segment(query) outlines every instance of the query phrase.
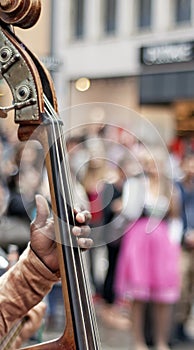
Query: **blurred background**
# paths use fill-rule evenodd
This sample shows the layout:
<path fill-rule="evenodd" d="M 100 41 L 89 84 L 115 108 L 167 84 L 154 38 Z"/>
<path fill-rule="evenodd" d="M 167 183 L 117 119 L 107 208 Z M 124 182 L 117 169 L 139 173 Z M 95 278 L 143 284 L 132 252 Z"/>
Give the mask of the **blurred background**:
<path fill-rule="evenodd" d="M 98 102 L 112 103 L 130 108 L 149 120 L 156 126 L 164 139 L 169 143 L 177 136 L 182 138 L 187 137 L 193 126 L 193 11 L 193 0 L 182 1 L 174 0 L 141 0 L 118 0 L 73 0 L 59 1 L 43 0 L 41 17 L 37 24 L 32 29 L 24 30 L 16 29 L 16 32 L 32 51 L 36 53 L 52 74 L 56 89 L 60 111 L 73 106 L 85 103 Z M 102 109 L 97 112 L 92 106 L 86 115 L 80 117 L 86 122 L 102 121 L 106 122 L 106 115 Z M 79 122 L 72 112 L 65 124 L 69 129 Z M 111 119 L 125 125 L 128 121 L 116 114 Z M 2 84 L 1 89 L 4 100 L 6 93 Z"/>

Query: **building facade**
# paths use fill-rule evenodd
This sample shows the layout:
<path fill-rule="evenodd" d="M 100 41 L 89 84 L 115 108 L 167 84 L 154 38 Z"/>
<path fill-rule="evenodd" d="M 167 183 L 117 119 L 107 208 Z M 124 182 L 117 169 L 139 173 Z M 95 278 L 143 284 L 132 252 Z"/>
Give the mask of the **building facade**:
<path fill-rule="evenodd" d="M 77 124 L 98 121 L 118 123 L 125 127 L 128 122 L 126 110 L 132 111 L 154 125 L 168 143 L 176 133 L 183 135 L 194 129 L 194 18 L 194 0 L 49 0 L 42 0 L 42 13 L 38 22 L 32 29 L 26 30 L 16 29 L 16 32 L 32 51 L 36 53 L 51 72 L 54 80 L 60 110 L 68 128 L 73 127 Z"/>
<path fill-rule="evenodd" d="M 61 109 L 89 103 L 115 104 L 132 109 L 152 122 L 162 132 L 162 136 L 168 141 L 173 135 L 174 129 L 180 134 L 186 130 L 194 128 L 193 120 L 194 72 L 194 0 L 55 0 L 52 13 L 53 17 L 52 51 L 62 64 L 54 74 L 54 78 Z M 72 118 L 69 125 L 73 125 L 78 122 Z M 89 122 L 91 117 L 87 114 L 86 118 Z"/>

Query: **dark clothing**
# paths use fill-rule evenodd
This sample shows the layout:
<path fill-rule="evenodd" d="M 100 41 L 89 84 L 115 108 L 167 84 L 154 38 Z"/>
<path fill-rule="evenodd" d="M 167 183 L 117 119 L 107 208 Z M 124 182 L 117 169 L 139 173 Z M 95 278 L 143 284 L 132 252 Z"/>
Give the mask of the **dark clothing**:
<path fill-rule="evenodd" d="M 116 185 L 107 183 L 104 187 L 103 196 L 103 211 L 104 223 L 103 221 L 104 227 L 104 233 L 106 242 L 111 242 L 107 243 L 108 263 L 109 263 L 103 289 L 103 297 L 107 303 L 113 303 L 115 299 L 114 286 L 114 282 L 115 272 L 120 245 L 120 240 L 114 241 L 112 242 L 110 238 L 113 232 L 107 232 L 110 231 L 110 227 L 106 226 L 112 221 L 115 215 L 114 211 L 112 209 L 112 204 L 114 200 L 120 198 L 122 194 L 122 189 L 118 188 Z M 105 237 L 108 236 L 108 239 Z"/>
<path fill-rule="evenodd" d="M 194 253 L 193 249 L 189 249 L 185 243 L 185 238 L 187 234 L 190 230 L 194 230 L 194 184 L 188 188 L 183 182 L 178 182 L 177 185 L 180 191 L 181 209 L 181 215 L 183 223 L 183 230 L 181 262 L 181 274 L 182 284 L 181 293 L 181 297 L 177 305 L 176 312 L 176 316 L 177 326 L 175 330 L 175 335 L 177 339 L 183 341 L 187 339 L 187 335 L 185 332 L 185 326 L 190 316 L 193 302 L 194 292 Z"/>
<path fill-rule="evenodd" d="M 114 280 L 116 267 L 119 250 L 120 246 L 118 245 L 113 245 L 109 244 L 107 245 L 108 255 L 108 260 L 109 264 L 107 274 L 104 283 L 103 293 L 103 297 L 107 303 L 111 304 L 114 303 L 115 299 L 115 294 L 113 286 L 114 286 Z"/>
<path fill-rule="evenodd" d="M 184 243 L 184 237 L 186 233 L 187 230 L 194 229 L 194 217 L 193 213 L 194 203 L 194 184 L 192 188 L 187 189 L 182 182 L 177 182 L 176 185 L 180 191 L 181 209 L 181 214 L 183 225 L 183 232 L 182 243 Z"/>
<path fill-rule="evenodd" d="M 118 188 L 115 184 L 112 184 L 108 183 L 104 185 L 103 194 L 103 199 L 102 197 L 103 205 L 103 217 L 104 219 L 103 224 L 105 225 L 111 222 L 111 221 L 114 217 L 115 214 L 111 206 L 113 201 L 116 199 L 120 198 L 122 194 L 122 189 Z"/>
<path fill-rule="evenodd" d="M 14 192 L 13 191 L 10 195 L 10 199 L 8 204 L 7 213 L 8 216 L 14 216 L 24 220 L 30 223 L 34 216 L 35 205 L 35 201 L 34 200 L 30 202 L 25 201 L 25 200 L 20 193 Z"/>

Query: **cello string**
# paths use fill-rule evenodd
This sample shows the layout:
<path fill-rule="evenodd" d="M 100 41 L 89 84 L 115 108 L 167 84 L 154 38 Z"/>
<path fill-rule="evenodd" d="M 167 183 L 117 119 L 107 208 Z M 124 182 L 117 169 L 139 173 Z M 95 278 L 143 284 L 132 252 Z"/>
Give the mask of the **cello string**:
<path fill-rule="evenodd" d="M 83 261 L 83 256 L 80 251 L 80 248 L 79 250 L 79 256 L 82 270 L 82 274 L 84 278 L 84 282 L 88 307 L 90 319 L 93 325 L 92 331 L 94 332 L 95 330 L 95 335 L 97 343 L 100 344 L 100 340 L 99 335 L 97 329 L 98 329 L 97 325 L 97 321 L 95 316 L 95 312 L 93 303 L 91 301 L 91 290 L 89 280 L 88 273 L 86 273 L 87 269 L 86 268 L 86 264 L 85 255 Z M 66 147 L 66 145 L 62 136 L 61 130 L 59 130 L 59 134 L 60 140 L 62 146 L 63 158 L 66 162 L 66 164 L 65 168 L 67 169 L 68 175 L 67 177 L 69 182 L 69 187 L 72 191 L 73 185 L 69 163 L 65 154 L 67 155 L 68 153 Z M 59 121 L 58 123 L 59 118 L 56 112 L 53 107 L 45 96 L 45 102 L 50 111 L 50 112 L 55 119 L 58 128 L 60 129 Z M 74 208 L 73 203 L 73 195 L 71 190 L 70 192 L 71 194 L 71 201 L 72 201 L 71 206 L 72 210 Z M 71 187 L 70 184 L 70 180 L 71 182 Z"/>
<path fill-rule="evenodd" d="M 63 144 L 61 140 L 60 140 L 62 148 L 63 156 L 63 158 L 66 162 L 65 170 L 66 169 L 68 174 L 67 179 L 70 191 L 71 199 L 71 206 L 70 206 L 72 210 L 72 215 L 74 219 L 74 214 L 73 207 L 74 209 L 73 201 L 73 197 L 72 190 L 73 186 L 72 182 L 70 187 L 70 182 L 71 178 L 70 173 L 69 163 L 66 158 L 64 148 L 64 142 Z M 49 106 L 52 113 L 52 117 L 54 115 L 57 120 L 56 119 L 57 126 L 59 129 L 58 116 L 57 117 L 56 113 L 54 109 L 52 111 L 52 106 L 47 104 Z M 60 139 L 62 139 L 61 135 L 61 131 L 59 131 L 59 135 Z M 79 252 L 80 254 L 80 250 L 79 248 Z M 67 150 L 66 153 L 67 155 Z"/>
<path fill-rule="evenodd" d="M 55 152 L 57 153 L 54 153 L 54 156 L 57 157 L 57 163 L 59 166 L 59 170 L 60 168 L 60 157 L 59 153 Z M 62 177 L 62 171 L 60 174 L 60 181 L 61 185 L 63 184 Z M 54 123 L 55 124 L 52 120 L 51 118 L 53 130 L 55 133 L 55 127 Z M 76 271 L 75 264 L 75 263 L 74 259 L 72 259 L 75 271 Z M 70 222 L 68 221 L 67 224 L 68 224 L 68 228 L 70 228 Z M 65 206 L 64 210 L 67 212 L 67 206 Z M 70 252 L 71 250 L 73 254 L 73 247 L 71 246 Z M 55 139 L 57 142 L 56 133 L 55 135 Z M 76 281 L 77 285 L 79 286 L 79 284 L 77 280 Z M 81 309 L 82 313 L 83 313 L 82 307 Z M 71 257 L 74 257 L 74 254 L 71 255 L 73 256 Z M 84 331 L 84 337 L 85 335 L 86 331 L 85 333 Z M 67 214 L 67 219 L 68 219 L 68 215 Z M 79 294 L 78 297 L 80 300 Z M 88 346 L 87 344 L 87 348 L 88 350 Z M 71 236 L 68 237 L 71 238 Z M 76 277 L 76 272 L 75 275 Z M 78 289 L 79 292 L 79 287 Z M 85 350 L 85 348 L 83 349 Z M 53 134 L 54 136 L 54 133 Z M 57 148 L 56 149 L 57 151 Z M 69 231 L 70 233 L 70 230 Z M 88 342 L 87 343 L 88 345 Z"/>
<path fill-rule="evenodd" d="M 79 250 L 80 255 L 80 259 L 82 264 L 82 269 L 85 280 L 85 286 L 87 290 L 87 297 L 90 304 L 90 307 L 92 310 L 91 314 L 94 316 L 95 314 L 94 310 L 94 306 L 92 302 L 90 297 L 91 295 L 91 290 L 90 286 L 88 273 L 86 274 L 87 269 L 86 267 L 86 263 L 85 256 L 82 255 Z M 45 98 L 47 103 L 48 107 L 50 107 L 50 111 L 57 119 L 58 120 L 59 118 L 56 112 L 53 107 L 50 103 L 47 98 Z M 69 174 L 68 173 L 68 178 L 70 182 L 72 180 L 70 168 L 69 163 L 70 162 L 66 161 L 66 167 Z M 68 154 L 66 147 L 66 145 L 63 138 L 61 143 L 62 143 L 64 149 L 63 150 L 63 158 L 66 159 L 65 154 Z M 97 324 L 96 317 L 94 317 L 93 323 L 95 327 L 96 331 L 97 329 Z M 70 189 L 74 188 L 73 187 L 73 184 L 71 183 Z M 61 138 L 62 133 L 60 131 L 59 134 Z M 72 207 L 73 209 L 73 204 Z M 99 334 L 98 337 L 99 339 Z M 83 259 L 84 257 L 84 261 Z M 57 124 L 58 126 L 58 123 Z"/>
<path fill-rule="evenodd" d="M 87 344 L 87 349 L 89 350 L 88 343 L 87 334 L 85 326 L 83 309 L 81 301 L 81 295 L 80 291 L 78 278 L 76 268 L 75 258 L 73 249 L 72 236 L 70 233 L 71 232 L 70 228 L 70 224 L 68 215 L 68 211 L 67 204 L 65 200 L 66 194 L 65 196 L 65 191 L 63 185 L 63 179 L 62 174 L 60 161 L 60 157 L 58 147 L 56 147 L 57 162 L 58 164 L 59 173 L 60 187 L 62 191 L 62 195 L 64 199 L 64 203 L 66 218 L 67 222 L 68 232 L 69 243 L 71 250 L 71 256 L 73 264 L 74 273 L 75 277 L 76 287 L 77 288 L 79 305 L 82 319 L 82 323 L 84 331 L 84 337 Z M 57 137 L 55 127 L 56 125 L 59 126 L 59 122 L 58 119 L 54 121 L 53 119 L 53 115 L 50 115 L 49 111 L 45 108 L 48 117 L 51 122 L 54 138 L 55 144 L 57 144 Z M 67 174 L 66 173 L 66 178 L 67 178 Z M 65 171 L 66 172 L 66 168 Z"/>
<path fill-rule="evenodd" d="M 94 329 L 95 333 L 96 340 L 97 342 L 97 346 L 99 346 L 101 342 L 100 340 L 100 336 L 98 331 L 98 327 L 95 310 L 94 304 L 91 299 L 91 295 L 92 295 L 89 278 L 87 266 L 86 259 L 86 257 L 82 255 L 82 260 L 84 272 L 84 276 L 87 288 L 89 304 L 90 308 L 91 316 Z"/>
<path fill-rule="evenodd" d="M 52 120 L 54 119 L 55 120 L 58 131 L 58 135 L 59 135 L 58 139 L 60 140 L 61 149 L 63 154 L 63 159 L 65 162 L 65 170 L 67 171 L 67 175 L 71 175 L 69 173 L 69 169 L 67 160 L 66 159 L 63 145 L 62 141 L 62 137 L 60 128 L 59 121 L 63 122 L 62 121 L 59 117 L 55 110 L 46 96 L 44 94 L 44 101 L 47 108 L 47 112 Z M 67 176 L 67 183 L 68 181 L 70 199 L 71 203 L 69 203 L 70 205 L 72 217 L 74 220 L 74 213 L 73 208 L 74 210 L 73 201 L 74 203 L 73 199 L 72 188 L 73 188 L 72 183 L 70 185 L 70 181 L 71 177 L 69 176 Z M 67 155 L 67 152 L 66 153 Z"/>
<path fill-rule="evenodd" d="M 91 302 L 91 291 L 89 281 L 89 279 L 87 275 L 86 263 L 84 264 L 83 258 L 83 254 L 81 254 L 80 248 L 79 250 L 79 257 L 81 265 L 82 273 L 82 274 L 84 278 L 84 284 L 86 295 L 86 299 L 88 307 L 89 312 L 90 322 L 92 322 L 93 326 L 92 331 L 96 338 L 97 341 L 97 324 L 95 316 L 94 310 L 92 307 L 93 304 Z M 70 169 L 69 163 L 67 160 L 67 169 L 69 173 L 69 176 L 70 180 L 72 179 Z M 66 152 L 63 152 L 67 154 L 66 146 L 64 142 L 62 142 L 63 145 Z M 65 158 L 65 155 L 64 156 Z"/>
<path fill-rule="evenodd" d="M 69 162 L 66 157 L 65 154 L 67 155 L 68 153 L 66 148 L 66 144 L 63 142 L 61 130 L 59 130 L 59 135 L 62 148 L 63 155 L 63 159 L 64 159 L 66 163 L 65 165 L 65 169 L 67 169 L 68 176 L 67 177 L 69 187 L 70 191 L 71 199 L 71 203 L 72 215 L 74 218 L 74 210 L 73 212 L 74 206 L 74 201 L 73 197 L 74 197 L 72 192 L 73 186 L 70 167 L 69 164 Z M 58 128 L 60 128 L 58 121 L 59 118 L 54 109 L 46 97 L 45 98 L 46 102 L 48 107 L 50 107 L 50 112 L 54 117 L 57 123 Z M 71 185 L 70 183 L 71 181 Z"/>

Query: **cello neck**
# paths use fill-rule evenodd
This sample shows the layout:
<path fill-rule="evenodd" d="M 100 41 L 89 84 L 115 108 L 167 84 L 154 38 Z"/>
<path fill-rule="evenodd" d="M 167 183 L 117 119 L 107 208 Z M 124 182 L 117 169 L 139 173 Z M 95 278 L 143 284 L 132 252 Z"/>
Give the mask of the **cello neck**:
<path fill-rule="evenodd" d="M 66 322 L 63 335 L 58 339 L 45 344 L 39 344 L 32 349 L 37 349 L 54 350 L 59 348 L 62 350 L 98 350 L 101 348 L 93 304 L 92 305 L 91 294 L 83 253 L 78 246 L 76 240 L 72 235 L 72 227 L 75 223 L 73 192 L 71 176 L 68 163 L 68 158 L 64 139 L 63 126 L 57 112 L 57 102 L 52 81 L 49 74 L 41 63 L 15 35 L 4 22 L 0 28 L 0 68 L 2 76 L 7 82 L 11 90 L 13 97 L 13 107 L 15 110 L 15 122 L 19 125 L 18 132 L 18 136 L 20 141 L 34 140 L 39 141 L 42 146 L 44 153 L 46 170 L 49 178 L 51 201 L 55 230 L 64 302 L 64 309 L 66 316 Z"/>

